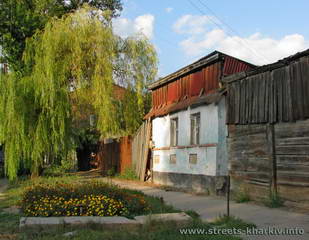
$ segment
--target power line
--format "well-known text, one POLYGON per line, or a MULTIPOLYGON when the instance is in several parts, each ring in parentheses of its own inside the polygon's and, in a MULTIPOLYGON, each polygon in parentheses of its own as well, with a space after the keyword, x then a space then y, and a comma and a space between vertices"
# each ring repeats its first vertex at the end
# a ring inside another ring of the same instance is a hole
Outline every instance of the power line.
MULTIPOLYGON (((227 23, 221 19, 220 18, 208 5, 201 0, 198 0, 202 5, 208 9, 208 11, 209 11, 223 24, 229 29, 230 29, 231 32, 238 36, 241 36, 241 34, 227 23)), ((268 59, 263 55, 259 53, 253 48, 252 47, 252 51, 253 51, 260 56, 261 56, 265 59, 264 60, 268 61, 268 59)), ((249 46, 250 44, 244 39, 240 39, 244 42, 249 46)))
MULTIPOLYGON (((219 24, 210 17, 202 10, 195 4, 190 0, 187 0, 190 4, 202 14, 206 16, 211 22, 223 31, 226 32, 227 35, 236 41, 236 40, 240 40, 238 42, 253 53, 255 56, 268 62, 268 59, 263 56, 262 55, 258 53, 253 49, 249 46, 247 46, 248 42, 247 44, 243 39, 239 38, 240 39, 234 39, 232 35, 228 32, 223 29, 219 24)), ((216 14, 213 14, 223 25, 225 23, 219 19, 216 14)), ((211 9, 205 5, 207 4, 204 4, 199 0, 207 9, 211 9)), ((225 24, 231 31, 232 29, 229 25, 225 24)), ((240 35, 236 32, 238 31, 233 30, 234 33, 239 36, 240 35)), ((212 13, 214 13, 215 12, 211 10, 212 13)))

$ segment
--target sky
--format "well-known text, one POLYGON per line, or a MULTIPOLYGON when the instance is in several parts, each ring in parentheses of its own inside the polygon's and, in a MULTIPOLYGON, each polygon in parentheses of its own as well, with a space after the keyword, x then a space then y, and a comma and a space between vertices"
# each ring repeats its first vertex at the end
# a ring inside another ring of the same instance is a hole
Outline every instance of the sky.
POLYGON ((157 50, 159 65, 158 77, 166 76, 210 53, 217 50, 257 65, 262 65, 272 63, 278 60, 309 48, 309 28, 307 24, 309 20, 309 0, 292 1, 288 0, 261 0, 257 1, 233 0, 122 0, 124 8, 120 17, 114 20, 114 30, 119 36, 126 37, 141 32, 146 35, 157 50))

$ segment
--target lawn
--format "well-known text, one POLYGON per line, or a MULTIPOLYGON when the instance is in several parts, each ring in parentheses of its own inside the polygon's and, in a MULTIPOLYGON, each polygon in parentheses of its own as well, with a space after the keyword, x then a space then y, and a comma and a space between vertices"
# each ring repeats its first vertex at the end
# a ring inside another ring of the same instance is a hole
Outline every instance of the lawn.
MULTIPOLYGON (((179 212, 179 210, 167 205, 159 198, 147 196, 138 191, 122 189, 103 183, 99 183, 88 181, 84 184, 82 178, 74 176, 75 177, 38 178, 34 180, 26 179, 11 184, 6 192, 6 199, 0 201, 0 239, 64 239, 68 238, 73 239, 130 239, 167 239, 206 239, 206 235, 189 235, 181 234, 179 227, 176 227, 174 223, 151 222, 138 229, 123 230, 113 229, 102 229, 102 227, 95 225, 88 225, 82 228, 67 227, 45 228, 33 230, 29 229, 24 229, 21 231, 18 227, 20 217, 25 216, 24 212, 19 215, 4 213, 2 208, 17 205, 27 204, 32 207, 35 207, 31 201, 25 202, 25 197, 35 196, 37 203, 41 197, 54 196, 59 197, 61 193, 64 198, 74 199, 85 195, 85 191, 90 191, 89 186, 97 185, 92 192, 93 196, 104 196, 121 202, 128 208, 128 213, 116 213, 113 215, 124 215, 130 217, 137 215, 146 214, 172 212, 179 212), (132 202, 126 202, 126 196, 131 196, 138 201, 132 202), (71 237, 64 237, 63 234, 72 231, 76 234, 71 237), (142 207, 141 200, 146 203, 146 208, 142 207), (70 191, 66 191, 68 186, 70 186, 70 191), (104 191, 100 191, 104 188, 104 191)), ((187 213, 194 217, 192 221, 183 227, 193 229, 205 229, 220 228, 229 229, 234 228, 242 229, 253 226, 235 218, 222 218, 213 223, 203 223, 198 217, 196 213, 191 211, 187 213)), ((241 239, 241 238, 229 235, 207 235, 207 239, 241 239)), ((49 212, 49 216, 54 215, 49 212)), ((87 215, 85 211, 82 215, 87 215)), ((48 201, 45 197, 44 202, 48 201)), ((99 200, 95 198, 95 201, 99 200)))

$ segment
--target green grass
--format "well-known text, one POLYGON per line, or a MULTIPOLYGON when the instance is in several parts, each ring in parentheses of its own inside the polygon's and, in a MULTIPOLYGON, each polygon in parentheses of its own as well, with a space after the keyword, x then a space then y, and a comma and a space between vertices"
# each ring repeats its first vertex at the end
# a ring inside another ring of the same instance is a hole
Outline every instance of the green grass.
POLYGON ((138 180, 138 178, 136 174, 134 169, 130 168, 126 168, 124 172, 125 173, 118 174, 114 177, 116 178, 128 180, 138 180))
POLYGON ((231 217, 229 218, 223 217, 212 223, 204 223, 197 218, 184 226, 178 227, 174 223, 164 222, 149 222, 143 226, 138 228, 124 229, 119 230, 119 228, 115 229, 105 229, 97 225, 89 225, 82 227, 53 227, 37 229, 24 229, 20 230, 18 227, 19 215, 5 214, 0 212, 0 230, 1 234, 11 235, 16 233, 18 239, 29 240, 27 239, 40 240, 53 240, 64 239, 85 240, 83 239, 92 240, 102 239, 115 240, 133 240, 137 239, 156 240, 172 240, 176 239, 183 240, 181 239, 203 240, 207 239, 218 240, 237 240, 242 239, 238 236, 224 235, 197 235, 188 235, 180 234, 179 228, 180 229, 188 228, 193 229, 229 228, 230 230, 232 227, 243 229, 254 226, 253 224, 249 224, 244 222, 239 219, 231 217), (76 231, 76 235, 72 237, 64 237, 63 234, 71 231, 76 231))
POLYGON ((247 223, 240 219, 232 216, 229 217, 225 215, 220 217, 217 220, 210 224, 212 225, 223 228, 235 228, 239 229, 254 228, 256 227, 256 225, 251 223, 247 223))
POLYGON ((80 178, 81 177, 73 176, 65 176, 63 177, 39 177, 32 179, 25 177, 20 178, 14 182, 10 182, 8 188, 4 193, 6 198, 0 201, 0 211, 2 207, 3 208, 6 208, 15 205, 19 205, 19 201, 21 201, 25 188, 26 188, 35 184, 44 183, 50 184, 54 184, 58 182, 61 183, 74 183, 74 182, 79 180, 80 178))
POLYGON ((277 194, 271 194, 269 198, 264 201, 264 205, 270 208, 278 208, 284 206, 284 200, 277 194))
POLYGON ((244 192, 238 192, 235 196, 234 198, 236 203, 242 203, 249 202, 251 200, 249 194, 248 194, 244 192))

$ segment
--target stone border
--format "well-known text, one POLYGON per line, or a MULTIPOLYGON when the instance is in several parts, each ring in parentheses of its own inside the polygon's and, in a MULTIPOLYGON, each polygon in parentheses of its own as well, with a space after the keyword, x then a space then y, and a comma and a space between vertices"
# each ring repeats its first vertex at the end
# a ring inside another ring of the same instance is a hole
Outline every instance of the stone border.
POLYGON ((114 227, 118 226, 125 227, 133 227, 145 224, 150 221, 156 221, 167 222, 171 221, 176 223, 177 225, 181 225, 186 223, 193 219, 190 216, 183 212, 179 213, 175 213, 157 214, 137 216, 133 219, 129 219, 125 217, 118 216, 108 217, 89 216, 69 217, 22 217, 20 220, 19 228, 29 227, 33 227, 56 226, 76 226, 92 224, 97 224, 106 227, 114 227))

